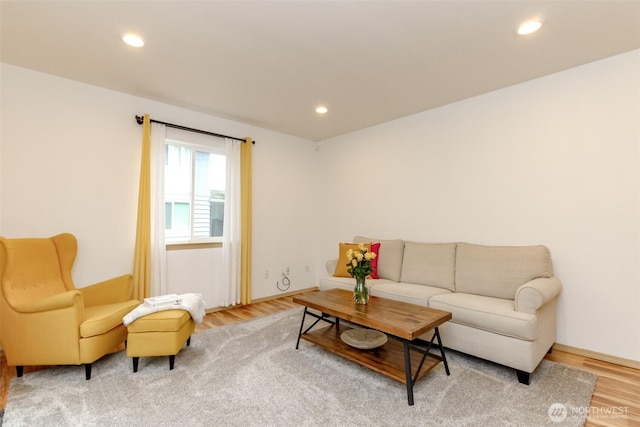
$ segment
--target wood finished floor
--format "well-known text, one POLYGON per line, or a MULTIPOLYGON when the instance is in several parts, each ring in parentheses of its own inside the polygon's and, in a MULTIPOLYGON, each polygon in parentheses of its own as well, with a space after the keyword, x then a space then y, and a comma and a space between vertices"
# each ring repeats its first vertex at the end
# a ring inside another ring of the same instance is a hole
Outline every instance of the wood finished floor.
MULTIPOLYGON (((599 375, 589 410, 590 415, 585 426, 590 427, 613 426, 640 426, 640 370, 601 361, 566 352, 555 350, 545 357, 549 360, 589 371, 599 375)), ((299 306, 292 301, 292 297, 282 297, 245 306, 232 308, 207 314, 202 324, 197 325, 196 332, 254 318, 263 316, 299 306)), ((9 382, 16 374, 15 367, 7 367, 6 360, 3 356, 0 360, 0 410, 5 407, 9 382)), ((38 369, 46 369, 46 367, 25 367, 25 375, 38 369)), ((78 375, 84 375, 84 370, 79 368, 78 375)))

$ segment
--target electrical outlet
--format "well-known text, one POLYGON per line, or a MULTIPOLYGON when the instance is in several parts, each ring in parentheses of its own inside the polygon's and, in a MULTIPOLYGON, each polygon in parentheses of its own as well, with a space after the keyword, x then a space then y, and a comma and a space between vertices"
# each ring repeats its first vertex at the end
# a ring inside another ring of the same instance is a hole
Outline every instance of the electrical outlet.
POLYGON ((267 270, 265 270, 265 273, 264 277, 265 279, 269 279, 269 271, 267 270))

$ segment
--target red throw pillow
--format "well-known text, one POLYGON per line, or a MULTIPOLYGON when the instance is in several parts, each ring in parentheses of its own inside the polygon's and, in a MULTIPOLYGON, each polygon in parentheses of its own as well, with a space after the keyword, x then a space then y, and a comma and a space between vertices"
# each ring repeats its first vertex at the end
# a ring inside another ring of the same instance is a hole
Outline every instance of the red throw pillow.
POLYGON ((379 254, 380 243, 371 243, 371 252, 375 253, 376 257, 371 261, 372 270, 371 277, 373 279, 379 279, 379 277, 377 273, 377 268, 378 264, 379 254))

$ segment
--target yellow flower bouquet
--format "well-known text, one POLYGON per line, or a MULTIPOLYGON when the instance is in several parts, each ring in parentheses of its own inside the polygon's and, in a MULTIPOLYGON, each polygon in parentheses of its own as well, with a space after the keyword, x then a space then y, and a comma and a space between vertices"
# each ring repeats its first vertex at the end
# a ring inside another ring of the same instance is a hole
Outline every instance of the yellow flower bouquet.
POLYGON ((376 257, 375 253, 370 251, 364 244, 360 243, 357 250, 349 249, 346 254, 347 260, 347 272, 356 279, 356 286, 354 290, 354 301, 358 304, 366 304, 369 300, 369 291, 366 285, 365 279, 372 273, 373 269, 371 263, 376 257))

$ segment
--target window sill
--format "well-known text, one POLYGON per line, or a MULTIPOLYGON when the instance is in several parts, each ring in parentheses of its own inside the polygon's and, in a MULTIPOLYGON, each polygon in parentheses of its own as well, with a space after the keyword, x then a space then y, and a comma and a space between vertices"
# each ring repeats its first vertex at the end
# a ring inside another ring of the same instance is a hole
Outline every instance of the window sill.
POLYGON ((222 248, 222 242, 198 242, 194 243, 166 243, 166 251, 183 250, 203 249, 212 248, 222 248))

